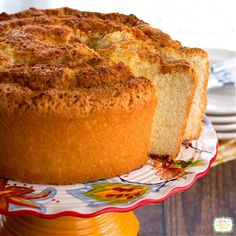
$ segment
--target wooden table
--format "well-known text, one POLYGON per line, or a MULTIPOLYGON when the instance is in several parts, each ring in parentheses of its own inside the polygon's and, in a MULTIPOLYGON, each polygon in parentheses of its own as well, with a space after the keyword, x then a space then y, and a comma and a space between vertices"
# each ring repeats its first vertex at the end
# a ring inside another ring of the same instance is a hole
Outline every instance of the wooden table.
MULTIPOLYGON (((190 189, 184 192, 175 194, 167 200, 161 204, 149 205, 139 208, 135 212, 139 219, 141 224, 139 236, 159 236, 172 235, 183 236, 187 235, 196 236, 205 236, 215 235, 212 228, 213 217, 228 216, 234 218, 234 224, 236 225, 236 160, 234 160, 215 167, 211 168, 207 175, 198 180, 190 189)), ((236 235, 236 227, 235 225, 233 234, 226 234, 229 235, 236 235)))

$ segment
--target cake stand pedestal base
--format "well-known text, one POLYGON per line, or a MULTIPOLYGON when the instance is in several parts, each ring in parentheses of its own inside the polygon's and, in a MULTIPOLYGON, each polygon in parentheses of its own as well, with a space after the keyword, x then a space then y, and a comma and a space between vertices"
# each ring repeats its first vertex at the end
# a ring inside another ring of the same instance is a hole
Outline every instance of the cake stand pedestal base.
POLYGON ((118 235, 137 236, 139 229, 139 223, 136 217, 133 212, 128 212, 126 213, 105 213, 95 217, 88 218, 68 217, 60 217, 52 219, 45 219, 37 217, 27 215, 11 216, 2 216, 2 227, 0 224, 0 236, 11 236, 15 235, 20 236, 57 236, 61 235, 66 236, 85 236, 92 235, 96 236, 100 235, 118 235))

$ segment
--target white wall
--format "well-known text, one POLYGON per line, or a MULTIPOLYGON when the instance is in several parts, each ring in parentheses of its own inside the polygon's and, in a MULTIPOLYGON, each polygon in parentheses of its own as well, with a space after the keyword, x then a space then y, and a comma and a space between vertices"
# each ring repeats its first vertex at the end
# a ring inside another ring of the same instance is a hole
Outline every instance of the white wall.
POLYGON ((132 13, 148 22, 152 25, 168 33, 174 38, 182 42, 187 46, 210 48, 220 48, 236 50, 236 13, 235 0, 0 0, 0 12, 5 11, 10 13, 22 10, 32 6, 40 8, 50 8, 66 6, 82 10, 106 12, 120 12, 128 14, 132 13))

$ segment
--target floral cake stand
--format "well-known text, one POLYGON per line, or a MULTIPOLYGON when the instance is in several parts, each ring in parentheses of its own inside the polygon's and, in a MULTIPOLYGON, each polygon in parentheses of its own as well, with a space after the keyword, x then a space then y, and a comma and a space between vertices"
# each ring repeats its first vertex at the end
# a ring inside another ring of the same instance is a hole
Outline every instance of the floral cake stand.
POLYGON ((209 120, 205 116, 202 122, 202 133, 200 139, 197 141, 184 142, 182 146, 181 151, 176 161, 165 161, 157 159, 155 156, 151 156, 147 164, 141 168, 133 171, 125 175, 109 179, 81 184, 60 186, 54 185, 40 185, 23 183, 4 179, 0 179, 0 214, 2 214, 2 222, 0 226, 0 236, 15 235, 23 236, 56 235, 123 235, 137 235, 139 230, 139 222, 132 211, 136 208, 146 204, 163 202, 174 193, 184 191, 191 187, 196 180, 205 175, 208 171, 217 154, 218 143, 216 134, 209 120))

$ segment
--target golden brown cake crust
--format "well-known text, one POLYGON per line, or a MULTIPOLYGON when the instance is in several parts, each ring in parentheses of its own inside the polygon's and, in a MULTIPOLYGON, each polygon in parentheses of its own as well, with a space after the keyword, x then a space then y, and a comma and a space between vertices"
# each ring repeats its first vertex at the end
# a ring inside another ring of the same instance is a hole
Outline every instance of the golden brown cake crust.
POLYGON ((0 176, 29 182, 40 183, 69 184, 79 182, 93 181, 104 178, 108 178, 128 172, 145 164, 150 143, 150 139, 153 116, 157 101, 155 89, 151 82, 146 78, 134 76, 129 67, 121 63, 115 63, 108 59, 102 58, 91 46, 98 33, 104 34, 105 30, 130 29, 128 27, 108 21, 88 19, 60 15, 60 12, 68 11, 64 9, 52 11, 29 10, 21 13, 10 15, 4 13, 0 15, 0 176))
POLYGON ((111 103, 113 108, 128 109, 128 107, 143 101, 151 95, 154 90, 151 82, 146 79, 135 78, 128 67, 121 63, 117 64, 101 57, 92 49, 81 42, 81 34, 75 31, 80 31, 84 30, 84 35, 93 29, 97 32, 113 28, 116 29, 126 28, 124 26, 92 19, 78 19, 68 17, 60 18, 60 12, 67 12, 67 8, 51 11, 30 10, 17 14, 9 15, 1 14, 0 29, 1 29, 0 40, 0 94, 1 98, 0 103, 1 109, 7 106, 11 111, 20 110, 39 110, 43 113, 50 111, 54 113, 61 113, 65 115, 72 116, 89 115, 90 113, 109 108, 107 104, 111 103), (80 29, 76 29, 79 24, 80 29))
POLYGON ((73 118, 55 117, 43 117, 37 113, 28 115, 19 114, 11 115, 6 115, 0 112, 0 138, 1 142, 0 149, 0 169, 1 177, 5 177, 28 182, 41 183, 64 184, 68 184, 91 181, 112 177, 123 174, 140 167, 147 162, 147 154, 150 142, 150 136, 153 112, 156 105, 155 99, 148 102, 150 103, 134 107, 127 112, 114 110, 95 113, 87 117, 73 118))

